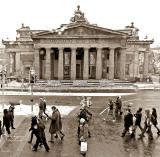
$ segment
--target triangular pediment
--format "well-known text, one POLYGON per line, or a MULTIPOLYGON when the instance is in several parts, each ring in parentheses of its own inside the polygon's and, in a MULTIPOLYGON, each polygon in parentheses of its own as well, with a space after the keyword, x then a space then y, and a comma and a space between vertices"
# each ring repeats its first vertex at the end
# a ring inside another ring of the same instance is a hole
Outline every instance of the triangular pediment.
POLYGON ((94 35, 92 36, 98 35, 96 36, 101 35, 105 35, 103 36, 108 35, 125 35, 127 34, 123 33, 109 29, 104 28, 96 26, 97 25, 81 24, 79 25, 70 26, 62 32, 62 35, 87 35, 91 36, 94 35))
POLYGON ((94 36, 92 37, 99 36, 127 36, 127 34, 125 33, 121 33, 123 32, 113 30, 100 27, 96 26, 97 25, 83 24, 73 24, 69 25, 66 25, 56 30, 52 31, 47 31, 32 35, 34 36, 32 37, 41 38, 45 38, 49 37, 47 38, 62 36, 60 37, 67 36, 91 36, 89 37, 94 36))

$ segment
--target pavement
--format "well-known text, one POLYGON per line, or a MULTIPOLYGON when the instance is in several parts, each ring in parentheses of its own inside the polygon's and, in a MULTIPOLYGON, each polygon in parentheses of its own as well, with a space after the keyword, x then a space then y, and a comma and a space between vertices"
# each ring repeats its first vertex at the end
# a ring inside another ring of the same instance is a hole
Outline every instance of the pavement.
MULTIPOLYGON (((62 120, 63 126, 63 131, 65 134, 64 140, 54 139, 54 144, 48 143, 50 147, 50 152, 46 152, 43 146, 39 148, 37 152, 32 152, 32 148, 35 141, 35 137, 31 145, 27 143, 30 137, 30 134, 28 130, 30 126, 30 119, 33 114, 37 114, 37 112, 20 115, 18 115, 18 107, 15 117, 15 125, 16 129, 12 131, 12 140, 8 139, 7 136, 3 136, 0 140, 0 157, 45 157, 81 157, 80 150, 78 143, 77 136, 77 131, 78 121, 76 117, 77 113, 79 113, 79 103, 82 96, 46 96, 48 107, 49 109, 53 105, 57 105, 57 107, 61 108, 61 113, 65 107, 69 109, 68 113, 64 112, 62 120)), ((106 96, 93 96, 92 99, 93 106, 91 107, 90 111, 93 115, 92 119, 89 124, 91 133, 91 138, 88 139, 88 146, 87 157, 160 157, 160 140, 156 133, 156 129, 152 127, 154 137, 154 141, 149 141, 146 133, 143 140, 139 138, 140 130, 137 130, 136 139, 130 139, 128 135, 124 138, 121 138, 121 134, 123 129, 123 116, 117 118, 119 119, 115 122, 112 121, 112 116, 110 115, 106 121, 101 120, 105 117, 105 112, 102 116, 98 114, 106 107, 106 103, 110 97, 115 101, 116 96, 106 96)), ((143 111, 142 128, 144 125, 144 109, 150 109, 153 107, 157 108, 158 121, 160 121, 159 99, 160 91, 148 91, 139 91, 135 94, 125 95, 122 96, 123 106, 123 111, 131 101, 132 103, 131 109, 134 114, 139 107, 143 107, 143 111)), ((14 95, 1 96, 0 104, 3 98, 4 103, 9 100, 15 100, 20 98, 14 95)), ((46 121, 45 124, 46 128, 45 130, 47 141, 50 140, 49 127, 50 121, 46 121)), ((21 97, 24 101, 24 105, 25 105, 29 96, 22 95, 21 97)), ((34 96, 36 97, 34 102, 38 102, 39 97, 34 96)), ((21 110, 26 110, 26 106, 22 106, 21 110)), ((2 112, 0 112, 0 118, 2 121, 2 112)), ((30 105, 27 106, 31 107, 30 105)))

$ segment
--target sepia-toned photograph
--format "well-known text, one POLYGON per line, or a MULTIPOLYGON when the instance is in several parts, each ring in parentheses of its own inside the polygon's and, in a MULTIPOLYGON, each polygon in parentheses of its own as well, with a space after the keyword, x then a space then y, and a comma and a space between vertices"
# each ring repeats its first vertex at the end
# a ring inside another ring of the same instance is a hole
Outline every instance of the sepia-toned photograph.
POLYGON ((0 3, 0 157, 160 157, 160 42, 160 0, 135 0, 133 1, 125 0, 48 0, 1 0, 0 3))

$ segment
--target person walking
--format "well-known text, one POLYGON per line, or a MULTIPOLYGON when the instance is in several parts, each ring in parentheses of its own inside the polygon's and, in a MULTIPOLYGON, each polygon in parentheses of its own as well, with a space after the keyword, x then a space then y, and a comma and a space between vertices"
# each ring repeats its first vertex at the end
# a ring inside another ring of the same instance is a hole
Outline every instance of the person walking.
POLYGON ((144 137, 145 132, 149 133, 148 134, 149 139, 152 140, 153 140, 153 134, 151 128, 151 117, 150 110, 145 110, 145 119, 143 132, 139 135, 141 138, 144 137))
POLYGON ((0 119, 0 139, 2 134, 3 134, 2 129, 2 121, 0 119))
POLYGON ((140 132, 143 132, 143 129, 141 125, 142 113, 142 108, 139 108, 136 113, 135 115, 134 113, 135 121, 133 127, 133 128, 132 132, 131 137, 135 137, 135 135, 137 127, 140 127, 138 128, 142 131, 140 132))
POLYGON ((44 143, 43 144, 47 152, 49 152, 50 149, 46 141, 45 133, 44 129, 45 131, 45 126, 42 120, 42 119, 39 118, 38 121, 37 125, 36 128, 37 126, 37 131, 35 133, 37 140, 36 138, 36 142, 34 146, 33 147, 32 151, 37 151, 37 149, 40 143, 44 143))
POLYGON ((46 107, 46 99, 47 98, 43 97, 43 112, 45 115, 46 107))
POLYGON ((11 120, 9 113, 8 115, 8 110, 6 109, 4 109, 3 112, 4 113, 3 118, 3 124, 2 128, 4 131, 4 127, 5 127, 9 137, 10 139, 10 134, 11 134, 10 130, 11 120))
POLYGON ((123 112, 122 111, 122 105, 121 96, 118 96, 115 103, 115 117, 117 118, 118 114, 118 112, 121 116, 123 112))
POLYGON ((31 137, 29 141, 28 142, 28 143, 32 143, 33 137, 34 134, 36 137, 37 129, 38 129, 37 126, 37 117, 35 116, 31 118, 31 126, 29 130, 29 133, 31 130, 31 137))
POLYGON ((41 118, 45 116, 43 116, 45 105, 44 107, 44 102, 43 98, 40 98, 39 107, 39 118, 43 119, 41 118))
POLYGON ((133 114, 131 113, 131 109, 127 108, 126 111, 126 115, 124 117, 124 129, 122 133, 121 137, 124 137, 127 132, 128 132, 130 127, 133 126, 133 114))
POLYGON ((58 109, 54 106, 52 106, 52 116, 49 116, 45 113, 49 120, 50 119, 51 119, 50 128, 49 127, 49 132, 51 135, 51 140, 48 142, 54 143, 53 136, 55 135, 56 138, 58 136, 62 141, 64 137, 65 136, 63 132, 62 131, 62 124, 61 115, 58 109))
POLYGON ((113 108, 114 110, 114 104, 112 100, 110 98, 109 101, 108 105, 106 118, 102 119, 105 120, 106 120, 109 114, 112 114, 113 116, 113 120, 115 120, 116 119, 114 113, 113 108))
POLYGON ((160 130, 157 125, 158 125, 157 118, 157 113, 155 108, 152 108, 151 121, 153 125, 157 130, 157 134, 160 135, 160 130))
POLYGON ((83 142, 87 141, 87 139, 89 136, 89 128, 88 124, 83 117, 82 119, 81 117, 80 121, 77 132, 79 140, 79 144, 80 146, 81 142, 83 142))
POLYGON ((15 129, 14 124, 14 109, 15 109, 14 105, 11 104, 9 108, 8 113, 10 115, 11 121, 11 128, 14 129, 15 129))

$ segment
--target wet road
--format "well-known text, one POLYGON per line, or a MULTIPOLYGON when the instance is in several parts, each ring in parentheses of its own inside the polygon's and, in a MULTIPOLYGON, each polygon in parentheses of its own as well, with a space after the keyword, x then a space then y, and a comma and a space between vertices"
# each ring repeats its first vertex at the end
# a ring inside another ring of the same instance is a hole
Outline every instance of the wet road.
MULTIPOLYGON (((123 116, 119 118, 116 122, 112 122, 112 118, 110 115, 107 120, 103 121, 101 116, 99 114, 105 107, 105 103, 110 97, 92 97, 93 107, 89 110, 93 113, 93 117, 90 123, 90 129, 92 136, 88 141, 88 148, 87 157, 160 157, 160 138, 158 138, 156 133, 156 129, 152 127, 153 128, 154 140, 149 142, 147 135, 147 133, 143 139, 144 140, 139 139, 140 130, 137 129, 136 138, 131 140, 128 135, 122 139, 121 135, 123 128, 123 116)), ((44 148, 39 148, 38 152, 31 152, 32 147, 33 146, 27 143, 30 135, 28 129, 30 125, 30 115, 26 116, 16 116, 15 120, 16 130, 12 131, 13 140, 8 140, 3 137, 0 143, 0 157, 20 157, 31 157, 35 156, 40 157, 46 156, 47 157, 81 157, 78 144, 76 135, 77 131, 77 120, 75 116, 79 111, 79 107, 80 97, 57 97, 52 96, 46 97, 49 105, 57 105, 78 106, 71 113, 63 118, 63 130, 66 135, 63 142, 56 139, 54 144, 49 144, 51 150, 49 153, 45 152, 44 148)), ((140 107, 150 109, 153 107, 157 107, 158 120, 160 123, 160 91, 139 91, 136 95, 122 96, 123 104, 123 109, 127 106, 129 102, 132 102, 133 104, 131 108, 133 113, 140 107)), ((6 103, 10 100, 15 100, 21 98, 26 102, 30 103, 30 96, 3 96, 0 103, 6 103)), ((49 141, 50 136, 48 132, 49 124, 51 122, 46 122, 46 136, 49 141)), ((34 102, 38 102, 39 97, 35 97, 34 102)), ((142 127, 144 120, 144 109, 143 114, 142 127)), ((115 98, 111 97, 115 100, 115 98)), ((35 138, 33 142, 35 142, 35 138)))

